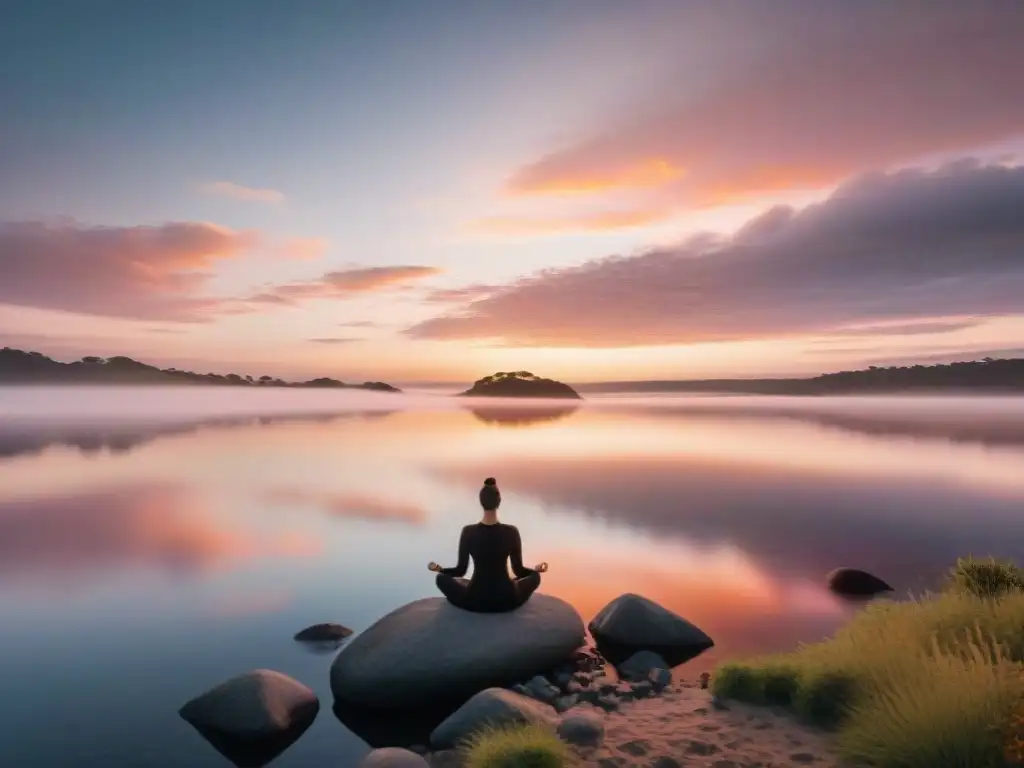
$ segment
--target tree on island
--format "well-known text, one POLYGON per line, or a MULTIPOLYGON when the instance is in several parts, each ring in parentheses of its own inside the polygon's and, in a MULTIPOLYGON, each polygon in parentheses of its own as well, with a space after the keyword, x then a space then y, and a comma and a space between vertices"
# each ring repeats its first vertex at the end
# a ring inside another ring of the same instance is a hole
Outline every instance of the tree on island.
POLYGON ((515 372, 500 372, 478 379, 470 389, 459 394, 463 396, 521 397, 582 399, 580 395, 568 385, 558 381, 539 377, 529 371, 517 371, 515 372))

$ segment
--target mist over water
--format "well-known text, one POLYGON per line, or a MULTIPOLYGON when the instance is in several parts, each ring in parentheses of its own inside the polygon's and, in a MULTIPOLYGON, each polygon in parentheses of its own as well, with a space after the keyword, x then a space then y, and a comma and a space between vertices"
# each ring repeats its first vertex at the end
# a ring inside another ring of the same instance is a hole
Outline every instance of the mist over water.
POLYGON ((314 726, 273 764, 281 767, 354 762, 368 747, 330 713, 329 656, 311 654, 290 640, 295 631, 313 622, 338 621, 358 631, 405 602, 433 594, 427 561, 453 562, 459 529, 477 517, 476 492, 483 477, 495 475, 503 491, 502 517, 521 527, 527 560, 552 564, 541 590, 571 601, 587 619, 622 591, 643 593, 694 621, 715 638, 717 648, 680 669, 688 677, 738 654, 786 649, 830 634, 852 611, 824 590, 823 574, 838 565, 864 566, 904 592, 935 588, 958 554, 1024 556, 1024 397, 890 397, 600 396, 577 402, 469 400, 440 394, 266 389, 0 387, 0 677, 19 708, 0 721, 0 744, 19 766, 75 765, 227 766, 227 762, 175 714, 184 701, 233 674, 257 667, 278 669, 313 687, 324 704, 314 726))

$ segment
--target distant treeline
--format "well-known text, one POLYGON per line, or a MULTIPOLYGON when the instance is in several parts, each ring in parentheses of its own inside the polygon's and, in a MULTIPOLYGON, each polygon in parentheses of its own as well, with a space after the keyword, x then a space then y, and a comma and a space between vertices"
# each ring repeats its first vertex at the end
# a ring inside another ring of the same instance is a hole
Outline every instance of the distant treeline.
POLYGON ((0 350, 0 384, 124 384, 147 385, 199 385, 263 387, 329 388, 352 388, 377 391, 396 392, 401 390, 383 382, 367 382, 360 384, 348 384, 335 379, 323 377, 301 382, 289 382, 266 375, 257 377, 234 374, 197 373, 172 368, 162 369, 122 356, 106 358, 91 356, 69 363, 60 362, 34 351, 26 351, 5 347, 0 350))
POLYGON ((884 367, 872 366, 866 369, 825 374, 810 378, 738 379, 667 381, 607 382, 578 386, 585 392, 718 392, 744 394, 797 395, 812 395, 902 392, 936 390, 1024 391, 1024 359, 1000 359, 986 358, 980 361, 960 362, 945 364, 884 367))

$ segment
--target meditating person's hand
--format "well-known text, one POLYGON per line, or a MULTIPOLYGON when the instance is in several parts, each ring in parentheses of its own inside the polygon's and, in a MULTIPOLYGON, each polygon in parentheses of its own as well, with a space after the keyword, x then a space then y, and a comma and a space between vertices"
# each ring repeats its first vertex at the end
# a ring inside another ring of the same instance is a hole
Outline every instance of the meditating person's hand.
POLYGON ((548 565, 546 562, 542 562, 533 569, 540 573, 544 573, 548 571, 548 565))
POLYGON ((439 574, 442 570, 441 566, 435 562, 430 562, 428 565, 428 570, 439 574))

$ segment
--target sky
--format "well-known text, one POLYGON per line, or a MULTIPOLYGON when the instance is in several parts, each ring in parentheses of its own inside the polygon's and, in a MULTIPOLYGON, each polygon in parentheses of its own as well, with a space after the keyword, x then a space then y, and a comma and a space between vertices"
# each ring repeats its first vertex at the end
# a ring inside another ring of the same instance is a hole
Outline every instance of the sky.
POLYGON ((118 355, 201 372, 413 382, 465 382, 499 370, 525 370, 569 381, 804 375, 876 364, 1024 355, 1024 5, 1016 0, 863 0, 693 0, 525 0, 521 2, 278 0, 7 0, 0 32, 0 345, 41 351, 58 359, 118 355))

